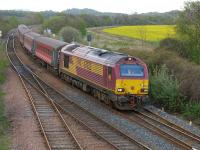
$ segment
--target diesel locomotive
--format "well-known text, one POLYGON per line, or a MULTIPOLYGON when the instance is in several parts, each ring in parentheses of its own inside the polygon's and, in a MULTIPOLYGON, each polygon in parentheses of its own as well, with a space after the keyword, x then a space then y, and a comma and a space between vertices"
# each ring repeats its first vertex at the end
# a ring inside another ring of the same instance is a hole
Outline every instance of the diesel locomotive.
POLYGON ((143 61, 138 58, 124 54, 110 51, 102 49, 91 47, 76 43, 68 43, 40 35, 31 31, 27 26, 23 25, 18 25, 18 34, 19 40, 21 44, 36 60, 41 62, 47 69, 52 71, 56 73, 62 79, 66 81, 88 93, 96 97, 107 104, 120 110, 132 110, 144 101, 148 96, 149 79, 148 74, 148 70, 146 65, 143 61))

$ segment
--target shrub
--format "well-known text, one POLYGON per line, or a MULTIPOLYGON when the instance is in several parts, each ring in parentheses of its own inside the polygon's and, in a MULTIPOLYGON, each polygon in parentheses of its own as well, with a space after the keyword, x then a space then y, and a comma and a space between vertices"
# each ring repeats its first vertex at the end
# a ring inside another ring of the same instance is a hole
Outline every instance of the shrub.
POLYGON ((157 67, 154 68, 153 73, 150 77, 151 95, 152 99, 157 103, 161 104, 163 106, 167 109, 171 111, 175 111, 180 110, 180 106, 182 105, 181 98, 181 94, 179 88, 179 84, 177 80, 172 74, 171 76, 168 69, 165 64, 159 68, 157 67))
POLYGON ((179 56, 175 52, 165 51, 167 50, 158 49, 160 50, 156 50, 157 54, 157 57, 156 57, 152 55, 151 56, 154 61, 154 64, 156 65, 162 64, 166 64, 167 68, 169 68, 171 73, 172 71, 174 76, 175 75, 178 80, 179 82, 180 80, 180 90, 183 95, 187 98, 189 102, 196 102, 200 100, 200 77, 199 79, 200 73, 200 66, 185 59, 179 56))
POLYGON ((189 104, 184 107, 183 108, 183 114, 186 118, 191 119, 195 119, 200 118, 200 103, 192 103, 194 104, 189 104))
POLYGON ((81 36, 80 32, 76 29, 72 27, 68 26, 67 26, 63 28, 62 28, 60 32, 60 36, 62 37, 65 42, 69 42, 69 43, 73 41, 80 41, 81 40, 81 36))
POLYGON ((54 33, 58 33, 60 29, 66 25, 65 19, 64 16, 53 16, 55 17, 51 17, 50 19, 44 21, 43 25, 43 29, 48 29, 46 28, 52 29, 50 30, 54 33))
POLYGON ((3 46, 0 42, 0 83, 1 85, 4 81, 6 77, 6 73, 5 72, 7 68, 8 64, 7 57, 4 51, 4 44, 3 46))
POLYGON ((185 44, 181 41, 177 39, 173 38, 166 38, 160 41, 160 47, 165 48, 169 50, 172 50, 177 52, 182 56, 187 56, 187 52, 185 44))

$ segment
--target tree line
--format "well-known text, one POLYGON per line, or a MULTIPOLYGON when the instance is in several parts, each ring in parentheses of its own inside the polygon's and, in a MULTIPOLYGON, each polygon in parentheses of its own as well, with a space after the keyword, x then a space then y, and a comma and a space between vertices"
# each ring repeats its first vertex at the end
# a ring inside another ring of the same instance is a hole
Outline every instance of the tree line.
POLYGON ((45 28, 47 27, 51 29, 54 33, 58 33, 61 28, 65 26, 70 26, 74 27, 80 31, 82 35, 86 35, 86 28, 89 27, 107 26, 128 25, 133 25, 166 24, 175 24, 175 19, 179 11, 173 11, 165 13, 160 13, 134 14, 130 15, 124 14, 116 14, 112 13, 108 14, 107 13, 103 13, 100 15, 96 15, 99 13, 95 13, 89 12, 92 14, 72 14, 68 12, 70 11, 64 11, 60 13, 52 11, 33 12, 27 11, 4 10, 0 10, 0 19, 1 23, 0 28, 3 32, 4 33, 8 31, 10 29, 17 26, 17 25, 22 23, 28 25, 39 24, 43 24, 44 29, 45 28), (15 23, 15 26, 14 24, 10 25, 10 21, 15 23))
POLYGON ((185 3, 184 10, 181 12, 179 14, 176 21, 176 31, 177 35, 176 38, 167 38, 160 42, 161 46, 167 47, 168 49, 173 50, 174 50, 180 54, 181 56, 189 58, 190 60, 195 62, 198 64, 200 64, 200 1, 190 1, 185 3))
POLYGON ((27 13, 26 15, 23 13, 18 13, 21 11, 17 12, 19 11, 14 11, 17 14, 13 15, 13 11, 6 11, 4 12, 5 11, 0 11, 0 30, 2 31, 3 35, 3 36, 10 30, 17 27, 20 24, 33 25, 38 24, 42 24, 44 20, 44 18, 41 13, 27 13))

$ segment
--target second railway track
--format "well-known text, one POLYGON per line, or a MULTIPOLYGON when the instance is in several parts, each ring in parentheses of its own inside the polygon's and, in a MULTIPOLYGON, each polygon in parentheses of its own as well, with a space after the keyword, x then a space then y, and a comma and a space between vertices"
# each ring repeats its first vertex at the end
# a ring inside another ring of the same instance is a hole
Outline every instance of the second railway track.
POLYGON ((60 118, 64 117, 56 110, 56 108, 53 109, 53 107, 50 99, 49 99, 39 92, 31 85, 27 82, 22 79, 21 79, 28 95, 30 99, 31 103, 40 125, 41 129, 46 141, 47 145, 49 149, 83 149, 79 144, 69 128, 63 119, 60 118))
POLYGON ((20 73, 24 75, 26 73, 22 65, 19 60, 17 60, 12 51, 13 47, 13 40, 11 36, 8 40, 7 46, 7 50, 9 57, 13 64, 13 66, 18 73, 19 76, 27 93, 28 96, 37 119, 43 135, 47 146, 49 150, 58 149, 83 149, 78 142, 68 126, 64 120, 63 117, 54 105, 51 99, 44 95, 35 88, 30 83, 23 79, 20 73))
POLYGON ((154 126, 167 133, 171 135, 171 137, 173 137, 177 139, 181 139, 185 144, 190 145, 191 149, 193 146, 193 149, 199 149, 200 147, 200 136, 197 135, 181 127, 180 126, 173 123, 166 119, 165 119, 158 114, 156 114, 147 109, 144 108, 143 111, 137 111, 136 113, 144 120, 150 123, 154 126))

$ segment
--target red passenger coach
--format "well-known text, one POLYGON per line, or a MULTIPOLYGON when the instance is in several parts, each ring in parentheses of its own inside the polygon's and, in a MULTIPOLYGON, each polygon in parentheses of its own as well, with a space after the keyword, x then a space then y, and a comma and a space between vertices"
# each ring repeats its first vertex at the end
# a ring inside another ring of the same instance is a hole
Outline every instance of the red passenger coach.
POLYGON ((35 39, 35 46, 34 44, 35 50, 34 49, 35 53, 36 58, 37 57, 44 62, 47 66, 47 67, 49 66, 53 68, 54 69, 58 69, 58 63, 59 59, 58 61, 59 53, 60 49, 67 44, 67 43, 57 40, 46 37, 39 37, 35 39))
POLYGON ((27 32, 29 33, 25 33, 24 36, 24 47, 33 55, 35 55, 35 45, 34 42, 35 44, 35 39, 40 36, 42 35, 32 32, 27 32))

